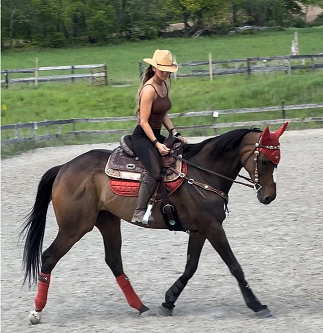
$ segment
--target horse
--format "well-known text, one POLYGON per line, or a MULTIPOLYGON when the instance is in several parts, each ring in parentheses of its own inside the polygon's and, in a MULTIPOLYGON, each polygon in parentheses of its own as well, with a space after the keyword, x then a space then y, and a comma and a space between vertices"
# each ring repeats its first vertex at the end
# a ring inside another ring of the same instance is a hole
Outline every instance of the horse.
MULTIPOLYGON (((29 319, 32 324, 39 323, 46 304, 52 271, 60 259, 87 233, 95 227, 99 230, 103 238, 105 251, 105 261, 111 270, 129 305, 143 315, 147 314, 149 309, 138 297, 123 269, 121 253, 121 220, 149 229, 167 229, 160 202, 156 201, 152 209, 152 214, 155 220, 152 224, 131 223, 131 218, 136 207, 136 197, 118 195, 111 190, 112 178, 106 174, 105 168, 112 151, 101 149, 96 149, 87 152, 62 165, 55 166, 44 173, 39 183, 34 205, 24 222, 21 233, 24 243, 23 261, 24 267, 24 284, 28 281, 30 286, 38 284, 37 294, 34 301, 35 307, 29 314, 29 319), (47 211, 51 200, 58 226, 58 232, 52 244, 42 253, 42 246, 45 229, 47 211)), ((195 144, 183 144, 182 157, 177 157, 187 164, 186 172, 180 172, 183 182, 170 197, 172 207, 176 207, 177 216, 181 223, 182 230, 189 233, 187 252, 187 259, 184 272, 165 293, 165 300, 160 307, 166 315, 172 315, 176 301, 197 269, 201 252, 206 240, 208 240, 227 266, 237 282, 247 306, 259 317, 267 317, 272 315, 270 309, 259 301, 246 280, 242 269, 231 249, 222 225, 226 215, 228 194, 234 182, 252 187, 255 191, 258 199, 264 205, 270 204, 276 197, 276 169, 280 159, 280 148, 279 139, 289 123, 285 123, 274 132, 270 132, 268 126, 262 132, 259 128, 236 129, 218 136, 212 137, 195 144), (240 182, 235 179, 243 167, 251 177, 240 182)))

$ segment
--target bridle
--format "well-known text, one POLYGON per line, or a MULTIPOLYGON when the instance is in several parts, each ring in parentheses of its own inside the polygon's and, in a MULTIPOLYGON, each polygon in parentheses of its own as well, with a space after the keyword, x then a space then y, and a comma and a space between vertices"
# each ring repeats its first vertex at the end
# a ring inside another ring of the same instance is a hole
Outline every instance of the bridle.
MULTIPOLYGON (((280 150, 280 145, 275 146, 271 145, 264 145, 260 144, 261 140, 261 135, 256 143, 254 148, 249 155, 242 164, 243 168, 244 167, 249 158, 255 153, 254 162, 255 160, 255 164, 254 181, 250 178, 238 174, 239 177, 251 183, 249 184, 242 182, 237 181, 231 178, 215 172, 205 168, 197 164, 187 160, 177 155, 170 153, 168 154, 176 159, 184 162, 198 169, 206 172, 220 177, 241 185, 249 187, 254 189, 256 193, 262 188, 261 183, 260 185, 259 181, 258 158, 260 153, 259 149, 261 148, 271 150, 280 150)), ((187 178, 189 184, 198 183, 194 179, 190 179, 184 174, 180 171, 179 176, 183 178, 187 178)), ((213 188, 208 185, 202 184, 206 188, 213 188)), ((219 190, 212 189, 217 193, 219 190)))
POLYGON ((259 149, 261 148, 269 150, 278 150, 280 149, 280 145, 275 146, 271 145, 264 145, 260 144, 261 140, 261 136, 260 135, 258 142, 255 143, 255 147, 248 157, 246 158, 242 164, 242 165, 245 169, 245 165, 249 158, 254 154, 255 154, 254 160, 255 164, 254 181, 251 179, 238 174, 239 177, 244 179, 252 183, 253 183, 253 187, 256 193, 262 188, 262 187, 259 182, 258 160, 260 152, 259 149))

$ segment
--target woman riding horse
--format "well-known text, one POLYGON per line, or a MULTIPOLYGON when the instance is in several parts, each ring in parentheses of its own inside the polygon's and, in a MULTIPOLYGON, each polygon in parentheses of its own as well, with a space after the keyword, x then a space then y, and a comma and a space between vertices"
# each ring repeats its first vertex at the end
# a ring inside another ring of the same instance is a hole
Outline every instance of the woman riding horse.
MULTIPOLYGON (((139 91, 138 98, 138 107, 136 113, 139 119, 138 124, 134 130, 132 136, 133 149, 136 155, 141 161, 148 173, 143 175, 139 191, 137 206, 134 214, 132 218, 132 222, 142 222, 145 214, 148 202, 155 191, 161 175, 162 164, 160 155, 165 156, 170 151, 163 143, 165 138, 160 132, 163 124, 168 131, 182 141, 187 142, 175 129, 167 113, 171 106, 171 102, 168 96, 170 86, 165 81, 170 78, 170 73, 178 71, 178 65, 173 60, 171 52, 167 50, 156 50, 152 58, 142 59, 149 64, 142 81, 142 85, 139 91)), ((152 215, 148 222, 153 222, 152 215)))

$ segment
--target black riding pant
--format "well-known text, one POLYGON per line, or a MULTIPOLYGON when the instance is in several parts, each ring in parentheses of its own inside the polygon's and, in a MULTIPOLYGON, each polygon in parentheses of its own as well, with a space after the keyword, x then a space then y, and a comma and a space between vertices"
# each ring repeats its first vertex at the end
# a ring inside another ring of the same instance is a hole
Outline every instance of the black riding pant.
MULTIPOLYGON (((146 134, 140 125, 137 125, 133 132, 132 137, 133 150, 144 166, 147 169, 148 173, 154 180, 159 181, 161 175, 162 167, 162 162, 161 157, 158 151, 146 134)), ((152 129, 155 135, 157 140, 162 143, 166 138, 160 134, 160 129, 152 129)))

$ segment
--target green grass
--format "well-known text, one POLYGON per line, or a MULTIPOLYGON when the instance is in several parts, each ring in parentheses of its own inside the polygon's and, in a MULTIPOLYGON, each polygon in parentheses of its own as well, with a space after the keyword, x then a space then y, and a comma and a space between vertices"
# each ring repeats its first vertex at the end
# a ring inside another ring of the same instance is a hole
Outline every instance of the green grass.
MULTIPOLYGON (((211 110, 212 108, 219 109, 242 108, 280 105, 282 100, 287 104, 322 103, 323 89, 323 72, 311 73, 303 73, 299 72, 291 75, 281 74, 254 74, 249 78, 245 75, 224 76, 216 77, 211 81, 207 78, 184 78, 172 82, 171 92, 172 106, 171 112, 181 112, 211 110)), ((54 84, 41 84, 36 88, 26 86, 16 85, 7 90, 2 92, 2 106, 7 109, 2 111, 2 124, 22 123, 33 121, 78 118, 121 116, 132 116, 136 103, 135 95, 140 84, 135 84, 125 87, 118 87, 109 86, 93 87, 87 82, 74 84, 66 83, 54 84)), ((182 122, 187 122, 188 118, 183 118, 182 122)))
POLYGON ((287 29, 283 31, 275 31, 261 32, 251 35, 242 35, 224 36, 209 38, 181 38, 161 39, 149 41, 128 42, 120 45, 96 46, 76 48, 41 50, 28 50, 24 52, 17 51, 13 52, 6 51, 2 53, 2 69, 31 68, 35 66, 35 56, 39 61, 39 66, 71 65, 84 64, 107 63, 110 82, 126 82, 138 79, 138 62, 145 57, 151 57, 155 49, 170 49, 177 59, 178 63, 184 63, 194 60, 207 60, 210 51, 214 60, 263 56, 289 55, 291 46, 295 31, 298 31, 300 54, 311 54, 322 52, 323 46, 323 27, 302 29, 287 29))
MULTIPOLYGON (((54 50, 33 50, 2 52, 2 69, 27 68, 34 66, 35 57, 39 57, 39 66, 69 65, 97 63, 104 63, 108 64, 109 86, 93 87, 86 81, 55 83, 40 83, 36 89, 31 85, 13 84, 6 90, 2 88, 1 115, 2 124, 23 123, 33 121, 78 118, 90 118, 116 116, 132 116, 136 103, 136 95, 140 84, 139 79, 138 62, 144 57, 150 57, 156 48, 168 48, 175 54, 179 63, 183 63, 194 60, 207 60, 209 51, 214 59, 225 59, 264 56, 288 55, 295 30, 298 31, 301 54, 321 53, 323 49, 322 33, 323 27, 306 29, 287 29, 283 31, 262 32, 257 34, 195 39, 161 39, 153 41, 132 42, 116 45, 54 50), (121 83, 128 83, 126 87, 117 87, 121 83)), ((172 80, 171 98, 172 102, 171 112, 183 112, 216 109, 244 108, 280 105, 283 99, 286 105, 323 102, 323 71, 311 72, 299 71, 289 75, 282 73, 274 73, 252 74, 249 78, 245 75, 216 76, 211 83, 208 78, 181 78, 177 81, 172 80)), ((224 115, 219 118, 219 122, 280 118, 280 113, 271 113, 224 115)), ((110 122, 111 123, 77 124, 77 130, 87 129, 131 128, 134 126, 133 122, 124 123, 110 122)), ((210 123, 211 118, 174 118, 175 126, 210 123)), ((287 117, 322 116, 322 110, 304 110, 302 111, 287 111, 287 117)), ((3 157, 6 150, 16 151, 20 149, 27 150, 37 146, 52 145, 52 142, 33 144, 29 143, 13 148, 3 148, 3 157)), ((87 141, 83 138, 64 140, 65 144, 87 141)), ((2 139, 12 137, 13 133, 3 131, 2 139)), ((63 126, 63 132, 72 130, 67 126, 63 126)), ((96 142, 102 138, 87 138, 96 142)), ((201 133, 189 132, 190 135, 201 135, 201 133)), ((24 130, 22 134, 29 135, 28 130, 24 130)), ((37 133, 41 133, 40 127, 37 133)))

